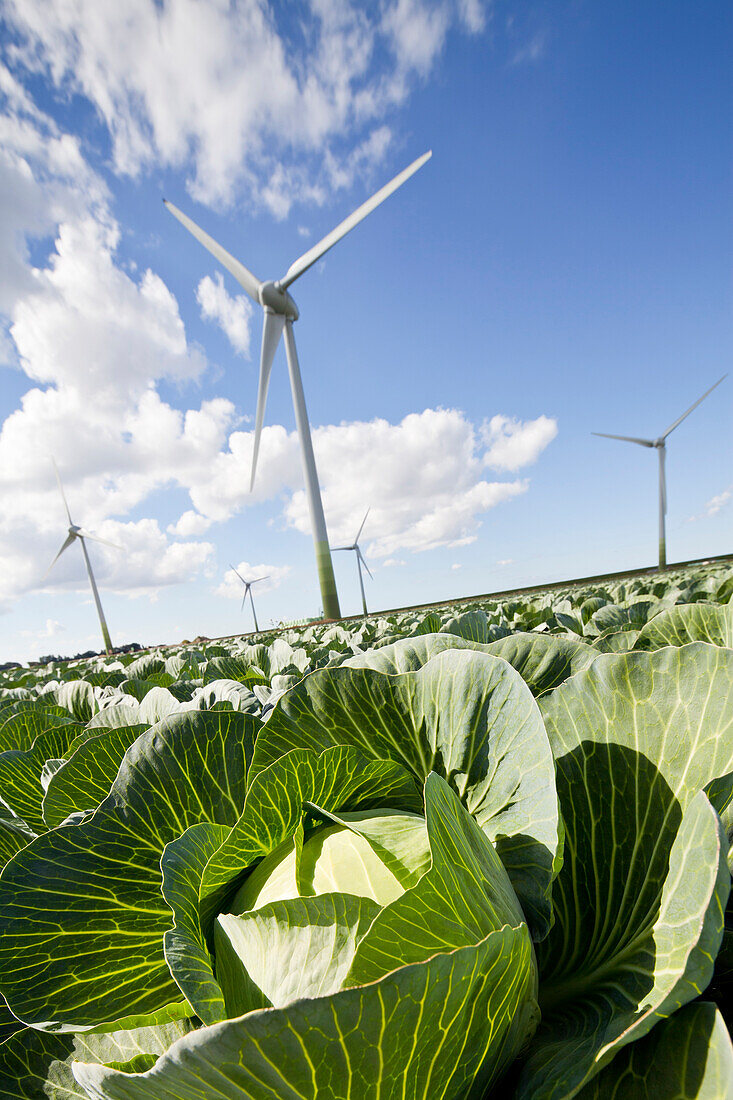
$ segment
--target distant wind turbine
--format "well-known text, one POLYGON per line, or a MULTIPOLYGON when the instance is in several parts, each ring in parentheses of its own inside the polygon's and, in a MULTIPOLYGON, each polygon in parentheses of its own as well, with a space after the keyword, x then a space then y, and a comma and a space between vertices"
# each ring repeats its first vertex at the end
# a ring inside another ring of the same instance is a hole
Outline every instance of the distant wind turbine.
POLYGON ((244 609, 245 602, 248 594, 249 594, 255 628, 255 632, 259 633, 259 628, 251 589, 253 585, 263 580, 268 579, 270 574, 250 581, 245 580, 232 564, 229 565, 232 570, 242 582, 245 588, 240 611, 244 609))
POLYGON ((340 611, 299 365, 293 331, 293 322, 299 318, 298 308, 288 291, 289 287, 343 237, 414 174, 432 156, 430 151, 417 159, 358 208, 320 241, 295 261, 278 281, 261 281, 228 252, 171 203, 164 200, 168 209, 240 284, 248 295, 264 308, 264 318, 250 492, 254 483, 270 374, 275 353, 283 330, 297 427, 300 440, 307 498, 309 507, 324 614, 326 618, 340 618, 340 611))
POLYGON ((717 381, 680 416, 667 428, 665 432, 654 440, 595 432, 591 433, 597 436, 631 442, 645 447, 657 449, 659 460, 659 568, 664 568, 666 564, 666 550, 665 517, 667 509, 666 474, 665 475, 666 440, 670 433, 727 377, 727 373, 717 381))
POLYGON ((361 568, 363 564, 369 575, 373 579, 371 572, 368 567, 358 544, 358 541, 369 513, 368 508, 353 544, 336 548, 333 549, 336 551, 354 551, 356 555, 364 615, 367 616, 368 612, 361 568))
POLYGON ((56 477, 65 508, 69 523, 68 532, 66 539, 46 572, 43 579, 47 577, 56 562, 68 547, 77 539, 80 543, 101 627, 106 652, 111 653, 112 645, 108 628, 85 542, 87 538, 119 549, 123 548, 102 538, 93 535, 84 529, 73 523, 55 459, 52 458, 56 477))

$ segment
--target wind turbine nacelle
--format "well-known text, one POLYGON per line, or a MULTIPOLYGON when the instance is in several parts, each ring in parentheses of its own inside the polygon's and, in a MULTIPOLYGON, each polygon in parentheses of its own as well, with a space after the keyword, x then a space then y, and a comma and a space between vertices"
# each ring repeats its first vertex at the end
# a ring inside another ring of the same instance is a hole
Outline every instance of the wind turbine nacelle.
POLYGON ((652 446, 657 449, 661 448, 665 448, 666 444, 664 438, 657 438, 652 442, 652 446))
POLYGON ((297 306, 288 291, 281 288, 277 283, 270 281, 262 284, 259 289, 259 297, 261 305, 266 309, 276 314, 283 315, 287 318, 294 321, 298 319, 299 313, 297 306))

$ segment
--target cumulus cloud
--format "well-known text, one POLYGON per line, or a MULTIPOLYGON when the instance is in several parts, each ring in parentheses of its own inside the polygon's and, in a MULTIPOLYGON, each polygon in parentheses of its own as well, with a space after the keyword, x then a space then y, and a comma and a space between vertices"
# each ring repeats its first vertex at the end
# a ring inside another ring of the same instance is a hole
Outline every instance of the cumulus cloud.
MULTIPOLYGON (((95 526, 93 533, 115 546, 93 541, 87 545, 96 578, 106 588, 130 596, 149 594, 164 586, 192 579, 197 574, 212 567, 214 548, 211 543, 189 542, 170 542, 153 518, 133 522, 108 520, 95 526)), ((88 582, 80 547, 72 543, 45 578, 36 586, 48 591, 86 590, 88 582)), ((50 544, 56 549, 57 538, 50 544)))
POLYGON ((206 360, 196 348, 188 348, 177 302, 160 277, 147 269, 137 283, 117 266, 114 258, 120 232, 89 217, 61 224, 47 267, 33 270, 33 289, 15 305, 10 332, 18 350, 21 366, 29 378, 94 398, 95 407, 129 405, 159 379, 182 381, 196 379, 205 370, 206 360))
POLYGON ((250 302, 245 295, 230 296, 224 286, 222 274, 218 271, 213 278, 206 276, 199 282, 196 291, 196 298, 204 318, 218 323, 235 351, 247 358, 250 356, 251 322, 253 310, 250 302))
POLYGON ((182 538, 186 538, 203 534, 211 525, 212 521, 193 510, 186 510, 179 518, 175 524, 168 525, 167 530, 169 533, 182 538))
MULTIPOLYGON (((28 242, 53 233, 60 220, 92 212, 99 218, 105 220, 107 192, 105 184, 85 161, 77 138, 60 132, 52 119, 39 110, 13 74, 0 62, 0 225, 0 312, 9 315, 18 299, 34 287, 32 267, 29 262, 28 242)), ((8 359, 9 346, 4 344, 4 357, 8 359)))
POLYGON ((484 465, 497 470, 513 471, 534 463, 545 448, 556 437, 558 429, 556 420, 543 415, 534 420, 523 421, 497 414, 482 426, 482 438, 487 447, 484 457, 484 465))
POLYGON ((246 561, 241 561, 232 569, 227 570, 222 581, 214 590, 214 594, 229 599, 242 600, 245 591, 243 583, 237 573, 247 582, 258 580, 253 590, 256 596, 263 595, 278 588, 291 573, 291 566, 279 566, 265 563, 253 564, 246 561))
MULTIPOLYGON (((0 429, 0 487, 5 505, 0 520, 0 598, 6 603, 43 585, 43 573, 64 539, 68 522, 55 481, 51 455, 59 461, 74 519, 101 534, 112 516, 123 516, 158 488, 178 483, 224 446, 235 415, 231 403, 217 398, 182 413, 162 400, 156 387, 163 380, 181 385, 197 380, 208 366, 200 350, 188 344, 175 296, 150 268, 133 277, 121 268, 117 254, 120 230, 111 214, 106 188, 82 157, 79 144, 39 110, 8 70, 0 66, 1 135, 0 178, 7 184, 0 216, 0 310, 8 319, 3 329, 4 355, 33 383, 0 429), (41 237, 48 252, 35 266, 29 260, 29 245, 41 237)), ((125 526, 127 553, 115 559, 113 551, 95 545, 92 552, 101 581, 131 595, 188 579, 194 572, 209 569, 213 548, 209 543, 171 543, 152 519, 125 526)), ((57 564, 45 587, 78 589, 87 583, 78 548, 71 547, 57 564)))
POLYGON ((106 7, 100 19, 98 0, 80 0, 73 4, 49 3, 45 0, 6 0, 6 16, 22 40, 16 53, 30 70, 41 71, 61 90, 82 93, 93 104, 111 136, 113 165, 118 172, 134 176, 154 166, 191 168, 190 192, 206 203, 231 202, 239 191, 284 217, 294 201, 321 201, 337 178, 347 187, 365 161, 352 157, 355 143, 378 158, 390 142, 385 116, 404 100, 416 80, 424 79, 436 64, 451 29, 476 35, 486 22, 481 0, 389 0, 381 5, 365 6, 344 1, 316 0, 299 12, 299 35, 288 35, 283 14, 262 0, 143 0, 106 7))
MULTIPOLYGON (((351 542, 368 506, 370 510, 361 540, 373 557, 395 558, 400 550, 422 551, 445 545, 465 545, 475 539, 483 513, 527 490, 527 480, 489 481, 483 476, 486 464, 482 433, 458 410, 432 409, 408 415, 396 425, 384 419, 319 427, 312 432, 330 538, 333 544, 351 542)), ((310 535, 310 521, 301 477, 298 437, 279 426, 264 428, 254 494, 247 493, 254 433, 237 431, 230 434, 228 450, 217 455, 206 470, 206 476, 190 487, 191 500, 200 514, 223 521, 246 505, 279 496, 284 500, 283 515, 288 526, 310 535)), ((538 456, 536 444, 531 450, 532 461, 538 456)))

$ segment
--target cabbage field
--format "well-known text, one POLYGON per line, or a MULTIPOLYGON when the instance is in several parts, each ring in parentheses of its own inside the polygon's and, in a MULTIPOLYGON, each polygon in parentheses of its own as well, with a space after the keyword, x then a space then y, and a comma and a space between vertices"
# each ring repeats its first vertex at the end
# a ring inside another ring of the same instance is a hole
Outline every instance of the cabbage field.
POLYGON ((733 568, 724 562, 609 582, 258 635, 258 645, 242 638, 4 671, 0 676, 0 1030, 0 1096, 9 1100, 561 1100, 722 1100, 733 1096, 733 905, 730 901, 733 808, 733 568))

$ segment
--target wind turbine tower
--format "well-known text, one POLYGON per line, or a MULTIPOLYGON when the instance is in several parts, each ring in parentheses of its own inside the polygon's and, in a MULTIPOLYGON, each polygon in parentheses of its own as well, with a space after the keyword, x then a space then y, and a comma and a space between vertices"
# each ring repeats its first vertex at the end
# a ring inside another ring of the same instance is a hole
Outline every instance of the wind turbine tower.
POLYGON ((292 324, 299 318, 299 312, 288 288, 342 238, 424 165, 431 155, 428 151, 401 172, 358 208, 320 241, 291 264, 284 276, 276 281, 262 281, 171 203, 163 200, 169 210, 239 283, 248 295, 264 309, 264 315, 250 492, 254 482, 270 374, 275 353, 283 332, 297 429, 300 441, 306 493, 309 508, 324 614, 327 619, 340 618, 340 610, 300 371, 292 324))
POLYGON ((59 488, 63 501, 69 524, 67 537, 45 574, 44 579, 50 572, 57 560, 74 541, 78 540, 81 546, 90 584, 101 627, 105 649, 108 654, 112 652, 112 644, 105 616, 103 611, 99 594, 85 540, 90 539, 118 549, 123 549, 115 544, 92 534, 73 523, 56 462, 52 459, 59 488))
POLYGON ((259 634, 259 628, 251 589, 253 585, 269 578, 269 575, 249 581, 245 580, 240 573, 236 570, 234 566, 230 564, 231 569, 242 582, 245 587, 240 612, 244 609, 245 602, 248 594, 249 594, 254 622, 255 630, 259 634))
POLYGON ((368 616, 368 612, 363 581, 361 566, 363 564, 369 575, 373 579, 372 575, 363 557, 358 541, 369 513, 368 508, 353 544, 336 548, 335 551, 354 551, 356 555, 364 616, 368 616))
POLYGON ((666 544, 665 521, 667 509, 666 475, 665 471, 666 449, 666 440, 670 433, 727 377, 727 373, 717 381, 656 439, 647 439, 595 432, 590 433, 597 436, 631 442, 649 448, 653 448, 657 450, 659 462, 659 569, 664 568, 666 564, 666 544))

